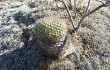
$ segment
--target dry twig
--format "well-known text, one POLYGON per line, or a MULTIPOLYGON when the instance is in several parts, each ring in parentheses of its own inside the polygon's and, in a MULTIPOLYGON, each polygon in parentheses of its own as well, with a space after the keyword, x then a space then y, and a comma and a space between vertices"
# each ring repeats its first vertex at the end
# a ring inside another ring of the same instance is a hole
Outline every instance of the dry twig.
POLYGON ((76 6, 76 0, 74 0, 74 4, 75 14, 73 19, 75 19, 77 11, 76 6))
POLYGON ((103 7, 105 7, 110 6, 110 0, 108 1, 107 2, 100 5, 91 11, 92 12, 85 13, 85 15, 83 15, 79 22, 77 27, 75 29, 76 32, 79 28, 82 22, 85 18, 86 17, 98 10, 103 7))
POLYGON ((70 21, 73 27, 73 30, 75 30, 75 28, 73 20, 68 7, 64 1, 65 0, 60 0, 58 1, 62 2, 66 9, 70 19, 70 21))
POLYGON ((88 9, 90 4, 90 0, 88 2, 88 3, 85 13, 89 12, 88 11, 88 9))
POLYGON ((88 5, 86 9, 85 13, 82 17, 78 23, 77 27, 74 26, 73 19, 68 8, 68 7, 64 1, 65 0, 58 0, 63 3, 63 4, 66 9, 69 16, 70 21, 73 27, 73 29, 69 31, 72 31, 70 32, 71 34, 78 30, 82 22, 85 18, 86 17, 98 10, 103 7, 105 7, 110 6, 110 0, 105 3, 103 3, 91 11, 90 12, 86 12, 88 11, 89 3, 90 5, 90 0, 88 1, 88 5))

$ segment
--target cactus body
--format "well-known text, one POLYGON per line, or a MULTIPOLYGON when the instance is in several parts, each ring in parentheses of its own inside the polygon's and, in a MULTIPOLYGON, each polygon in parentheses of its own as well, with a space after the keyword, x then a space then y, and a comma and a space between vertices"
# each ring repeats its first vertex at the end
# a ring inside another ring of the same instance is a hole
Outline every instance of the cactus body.
POLYGON ((53 18, 43 18, 45 19, 41 19, 41 20, 37 22, 35 30, 36 36, 39 40, 46 43, 51 42, 56 42, 62 37, 65 35, 67 30, 66 29, 66 25, 63 21, 53 18))

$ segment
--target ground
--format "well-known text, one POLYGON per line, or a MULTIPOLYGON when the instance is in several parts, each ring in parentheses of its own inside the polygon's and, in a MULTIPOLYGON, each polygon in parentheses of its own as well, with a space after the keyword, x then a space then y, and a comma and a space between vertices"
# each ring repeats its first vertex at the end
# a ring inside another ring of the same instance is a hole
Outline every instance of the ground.
MULTIPOLYGON (((58 6, 54 6, 57 4, 49 3, 47 5, 47 3, 40 1, 36 1, 36 3, 35 4, 29 0, 15 0, 9 0, 11 1, 2 0, 2 2, 0 2, 0 70, 110 70, 110 24, 110 7, 106 7, 102 8, 89 16, 84 20, 78 31, 76 31, 73 35, 69 37, 71 39, 73 46, 74 44, 75 51, 71 54, 60 60, 54 60, 51 58, 43 55, 41 49, 40 51, 39 44, 34 40, 33 39, 34 35, 33 34, 33 30, 35 26, 35 21, 36 21, 42 18, 51 16, 58 17, 65 20, 69 26, 70 29, 71 27, 71 26, 68 19, 68 16, 64 7, 59 5, 58 6)), ((82 15, 83 14, 82 10, 83 11, 87 5, 87 0, 83 0, 83 1, 81 4, 81 8, 78 13, 75 21, 74 22, 74 23, 76 27, 77 23, 82 15)), ((91 0, 91 5, 90 3, 89 11, 101 4, 102 3, 97 0, 91 0)), ((74 14, 74 9, 70 11, 73 16, 74 14)), ((107 0, 101 0, 104 2, 107 0)))

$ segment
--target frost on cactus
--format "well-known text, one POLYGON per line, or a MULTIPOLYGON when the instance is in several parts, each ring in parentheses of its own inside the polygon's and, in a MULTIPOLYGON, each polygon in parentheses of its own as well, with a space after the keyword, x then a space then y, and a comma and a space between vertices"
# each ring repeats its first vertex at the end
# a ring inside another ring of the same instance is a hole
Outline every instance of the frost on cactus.
POLYGON ((37 39, 44 43, 55 43, 56 42, 65 35, 67 30, 66 29, 66 23, 65 23, 61 20, 54 18, 50 17, 52 18, 46 17, 48 18, 44 18, 36 22, 36 26, 35 31, 37 39))

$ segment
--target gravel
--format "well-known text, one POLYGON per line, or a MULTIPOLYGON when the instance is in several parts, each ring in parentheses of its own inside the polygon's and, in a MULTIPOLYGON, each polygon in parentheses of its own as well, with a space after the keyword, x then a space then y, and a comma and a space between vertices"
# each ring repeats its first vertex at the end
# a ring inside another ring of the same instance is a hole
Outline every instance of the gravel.
MULTIPOLYGON (((77 32, 74 33, 72 37, 68 37, 72 39, 72 44, 74 44, 75 51, 74 52, 63 59, 61 60, 54 60, 49 57, 43 55, 41 49, 40 51, 39 43, 37 43, 34 39, 33 41, 34 35, 33 31, 35 26, 35 21, 36 21, 44 17, 52 16, 59 17, 63 19, 67 20, 68 16, 65 16, 65 12, 66 12, 62 6, 58 8, 59 7, 55 7, 55 4, 53 4, 49 3, 48 6, 45 2, 41 1, 27 0, 10 0, 8 1, 4 0, 0 0, 1 1, 0 4, 0 70, 59 70, 57 69, 62 70, 110 70, 110 24, 110 7, 106 7, 102 8, 89 16, 83 21, 83 23, 77 32)), ((97 6, 101 4, 98 0, 91 0, 91 5, 90 3, 89 11, 90 11, 97 6)), ((84 5, 84 9, 86 5, 87 7, 87 0, 83 0, 82 4, 82 8, 84 5)), ((72 12, 72 9, 70 12, 72 13, 74 10, 74 8, 72 12)), ((101 0, 105 2, 107 0, 101 0)), ((78 20, 74 21, 76 22, 80 21, 78 20)))

